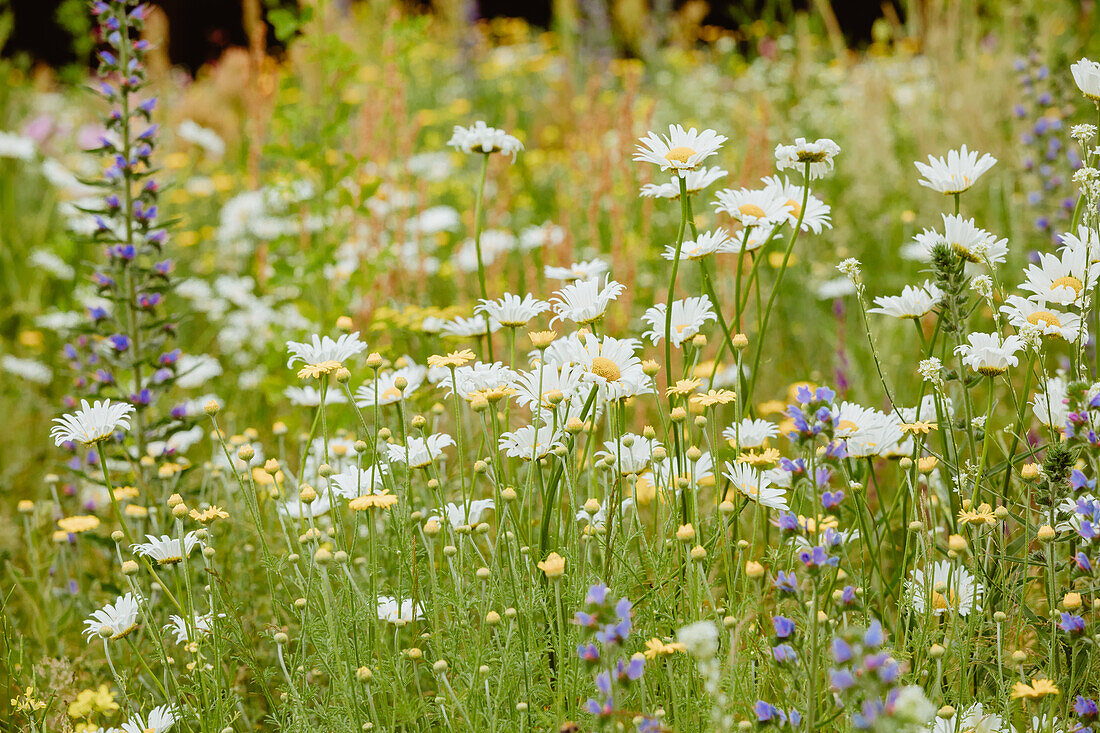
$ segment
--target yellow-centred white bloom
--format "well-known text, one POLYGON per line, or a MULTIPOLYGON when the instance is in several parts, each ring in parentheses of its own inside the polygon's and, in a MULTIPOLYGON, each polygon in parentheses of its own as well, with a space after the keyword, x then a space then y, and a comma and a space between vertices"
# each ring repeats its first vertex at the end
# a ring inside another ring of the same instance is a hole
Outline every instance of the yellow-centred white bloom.
POLYGON ((556 316, 551 320, 551 325, 561 320, 570 320, 580 324, 592 323, 602 317, 609 303, 617 298, 625 289, 624 285, 605 276, 602 286, 598 280, 579 280, 566 285, 555 293, 551 301, 556 316))
POLYGON ((308 342, 287 342, 286 346, 290 356, 287 362, 288 369, 300 362, 304 365, 299 372, 299 376, 318 376, 333 372, 341 366, 348 359, 366 350, 367 345, 358 339, 359 331, 348 334, 342 334, 335 340, 327 336, 322 337, 313 333, 308 342))
POLYGON ((737 190, 725 189, 718 192, 714 204, 716 211, 726 213, 744 227, 769 227, 788 221, 794 210, 786 196, 780 191, 774 188, 754 189, 742 188, 737 190))
POLYGON ((502 130, 488 126, 484 121, 477 121, 471 127, 454 126, 452 136, 447 144, 451 147, 466 153, 481 153, 485 154, 500 153, 511 156, 514 161, 518 152, 524 149, 523 145, 518 139, 502 130))
POLYGON ((693 127, 686 131, 681 125, 675 124, 669 126, 669 134, 665 136, 650 132, 640 140, 636 148, 635 161, 648 162, 658 165, 662 171, 670 169, 683 178, 690 171, 698 169, 703 160, 717 153, 727 138, 710 129, 699 132, 693 127))
POLYGON ((74 413, 65 415, 54 419, 55 425, 51 430, 51 436, 58 447, 67 442, 73 442, 90 445, 109 439, 117 429, 129 430, 130 426, 129 416, 134 412, 134 406, 124 403, 113 403, 109 399, 101 401, 96 401, 91 405, 85 400, 81 400, 81 408, 74 413))
POLYGON ((158 537, 151 535, 145 535, 148 542, 135 545, 133 550, 135 554, 154 559, 159 565, 174 564, 183 561, 184 551, 189 556, 195 547, 203 544, 198 539, 195 532, 189 532, 184 537, 182 548, 180 540, 166 535, 158 537))
POLYGON ((730 480, 733 487, 743 495, 763 506, 774 509, 784 511, 789 510, 784 490, 773 485, 768 474, 760 471, 751 465, 744 463, 732 464, 726 461, 723 475, 730 480))
MULTIPOLYGON (((736 246, 727 233, 722 227, 711 231, 700 232, 694 240, 685 240, 680 249, 680 261, 697 260, 712 254, 735 251, 736 246)), ((676 245, 666 245, 662 254, 663 258, 670 261, 676 259, 676 245)))
POLYGON ((984 588, 966 569, 944 560, 932 564, 928 569, 915 569, 905 585, 910 602, 917 613, 925 613, 927 608, 934 615, 938 616, 948 612, 957 613, 962 616, 967 616, 973 611, 980 611, 984 588))
MULTIPOLYGON (((688 171, 685 177, 686 187, 688 194, 694 194, 708 187, 712 184, 728 175, 729 172, 718 167, 703 167, 696 170, 688 171)), ((640 191, 640 196, 648 198, 661 198, 674 200, 680 197, 680 189, 677 175, 673 175, 669 182, 661 184, 644 184, 640 191)))
POLYGON ((119 596, 113 604, 107 604, 101 609, 94 611, 85 621, 85 636, 91 641, 102 633, 110 632, 105 638, 116 640, 124 637, 137 628, 141 598, 128 591, 125 595, 119 596))
POLYGON ((926 281, 923 286, 916 287, 909 285, 904 286, 902 293, 897 296, 881 296, 874 299, 875 307, 869 308, 867 312, 886 315, 901 319, 917 319, 932 311, 943 295, 941 290, 934 284, 926 281))
POLYGON ((923 177, 918 183, 923 186, 946 195, 960 194, 973 186, 979 177, 996 165, 997 159, 988 154, 981 154, 976 151, 969 151, 964 144, 960 149, 949 151, 946 158, 928 155, 928 165, 918 161, 913 163, 923 177))
POLYGON ((389 405, 406 399, 422 386, 427 376, 428 369, 406 358, 406 365, 396 370, 380 372, 377 377, 377 381, 370 379, 357 389, 354 396, 358 407, 372 407, 376 405, 389 405))
POLYGON ((801 173, 805 171, 807 164, 809 165, 809 180, 815 180, 822 177, 833 170, 835 157, 840 153, 840 148, 832 139, 823 138, 812 142, 800 137, 795 140, 794 144, 787 145, 779 144, 775 150, 776 166, 778 170, 793 169, 801 173))
POLYGON ((543 425, 536 428, 530 424, 516 430, 503 433, 499 439, 498 444, 499 449, 509 457, 518 458, 529 460, 541 458, 547 455, 560 444, 557 434, 550 425, 543 425))
POLYGON ((1018 365, 1017 352, 1024 346, 1018 336, 1013 335, 1002 339, 1001 335, 996 333, 970 333, 967 338, 968 343, 959 345, 955 348, 955 352, 961 355, 963 363, 975 371, 987 376, 994 376, 1004 373, 1007 369, 1018 365))
POLYGON ((161 705, 153 709, 146 718, 136 714, 122 725, 122 733, 164 733, 173 727, 177 719, 175 708, 167 705, 161 705))
MULTIPOLYGON (((715 321, 717 317, 707 295, 672 301, 671 332, 670 338, 672 345, 678 348, 698 334, 705 323, 709 321, 715 321)), ((641 319, 651 327, 643 334, 643 338, 649 338, 654 345, 664 340, 666 316, 666 303, 659 303, 646 310, 641 319)))
POLYGON ((609 264, 597 258, 586 261, 576 262, 567 267, 544 266, 544 274, 547 279, 570 282, 578 280, 595 280, 609 272, 609 264))
POLYGON ((1041 305, 1016 295, 1009 295, 1000 310, 1008 316, 1010 324, 1018 329, 1027 324, 1038 327, 1045 336, 1057 337, 1073 343, 1084 333, 1080 316, 1049 307, 1045 304, 1041 305))
POLYGON ((1100 63, 1082 58, 1070 66, 1073 78, 1080 91, 1088 98, 1095 101, 1100 101, 1100 63))
POLYGON ((522 297, 511 293, 505 293, 499 300, 480 300, 479 305, 475 307, 475 313, 485 314, 500 322, 502 326, 516 328, 524 325, 529 321, 549 309, 551 305, 545 301, 534 298, 532 294, 527 294, 522 297))
POLYGON ((408 437, 405 446, 394 443, 386 445, 387 456, 391 462, 405 463, 411 468, 424 468, 440 457, 444 448, 454 445, 454 439, 449 434, 438 433, 430 435, 426 438, 416 437, 408 437))

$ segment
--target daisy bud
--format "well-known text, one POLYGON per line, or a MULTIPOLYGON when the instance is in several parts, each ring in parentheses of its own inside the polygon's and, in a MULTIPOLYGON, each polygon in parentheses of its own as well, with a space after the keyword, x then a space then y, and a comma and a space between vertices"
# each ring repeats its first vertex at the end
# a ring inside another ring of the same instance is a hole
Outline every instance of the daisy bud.
POLYGON ((696 428, 703 429, 707 426, 707 418, 703 415, 699 415, 694 418, 694 423, 696 428))
POLYGON ((1021 664, 1028 658, 1025 652, 1021 650, 1015 650, 1012 655, 1012 659, 1016 664, 1021 664))
POLYGON ((947 720, 952 718, 955 716, 956 712, 955 708, 949 705, 945 705, 937 711, 937 715, 940 719, 947 720))
POLYGON ((913 532, 918 532, 923 530, 924 526, 922 521, 918 520, 914 520, 908 524, 908 529, 913 532))
POLYGON ((948 545, 950 549, 958 553, 965 552, 968 548, 968 544, 965 538, 957 534, 952 534, 948 540, 948 545))
POLYGON ((457 548, 452 545, 448 545, 443 548, 443 552, 446 557, 454 557, 457 553, 457 548))
POLYGON ((24 514, 28 514, 33 513, 34 509, 34 502, 29 500, 20 500, 17 507, 19 513, 24 514))
POLYGON ((765 569, 761 563, 754 561, 748 561, 745 566, 745 572, 747 577, 755 579, 761 578, 765 573, 765 569))
POLYGON ((719 510, 723 515, 728 516, 732 515, 736 510, 734 503, 728 500, 723 500, 719 505, 719 510))
POLYGON ((367 666, 361 666, 356 671, 356 677, 359 682, 366 684, 371 682, 373 675, 372 671, 367 666))
POLYGON ((122 563, 122 572, 124 575, 131 576, 137 573, 139 569, 138 562, 131 560, 127 560, 122 563))
POLYGON ((326 565, 333 559, 333 555, 327 548, 321 547, 317 549, 314 555, 314 561, 320 565, 326 565))
POLYGON ((670 411, 670 420, 675 423, 682 423, 686 418, 686 412, 683 407, 677 407, 670 411))
POLYGON ((209 416, 213 416, 217 415, 221 408, 220 404, 216 400, 212 399, 206 402, 204 406, 204 412, 209 416))
POLYGON ((354 328, 354 323, 351 317, 345 315, 337 318, 336 323, 336 328, 342 331, 351 332, 354 328))
POLYGON ((176 506, 172 508, 172 515, 177 519, 181 519, 185 518, 188 514, 189 510, 186 505, 181 503, 176 506))
POLYGON ((436 661, 433 665, 433 671, 438 674, 443 674, 447 671, 449 666, 446 660, 440 660, 436 661))
POLYGON ((307 603, 305 598, 299 598, 295 600, 294 605, 297 610, 301 610, 306 607, 307 603))
POLYGON ((322 478, 327 478, 337 473, 328 463, 322 464, 318 467, 318 473, 322 478))
POLYGON ((516 704, 516 710, 522 713, 528 711, 528 704, 525 702, 520 702, 516 704))
POLYGON ((410 659, 415 661, 421 659, 423 655, 421 649, 417 647, 414 647, 409 649, 405 650, 405 655, 410 659))
POLYGON ((173 508, 178 505, 183 503, 183 497, 178 493, 173 493, 168 499, 166 503, 168 507, 173 508))
POLYGON ((473 466, 473 470, 475 474, 485 474, 488 469, 488 464, 483 460, 477 460, 473 466))
POLYGON ((676 533, 676 539, 682 543, 686 543, 694 540, 696 534, 693 526, 689 523, 680 526, 676 533))
POLYGON ((348 559, 347 551, 339 550, 333 554, 333 560, 338 564, 345 564, 348 559))
POLYGON ((738 730, 742 733, 747 733, 752 730, 752 723, 747 720, 742 720, 738 722, 738 730))
POLYGON ((570 417, 566 424, 566 431, 574 435, 578 434, 585 428, 583 423, 578 417, 570 417))
POLYGON ((993 614, 994 621, 998 623, 1004 623, 1007 619, 1007 615, 1002 611, 998 611, 993 614))
POLYGON ((1071 593, 1066 593, 1063 599, 1063 606, 1068 610, 1074 610, 1081 607, 1082 603, 1082 599, 1080 594, 1075 592, 1069 592, 1071 593))
POLYGON ((1036 536, 1042 542, 1050 542, 1054 540, 1056 536, 1055 530, 1049 525, 1043 525, 1038 530, 1036 536))
POLYGON ((946 648, 937 643, 932 645, 929 649, 929 656, 934 659, 938 659, 943 657, 946 652, 946 648))
POLYGON ((508 607, 505 611, 505 617, 511 620, 517 617, 517 610, 513 607, 508 607))
POLYGON ((919 458, 917 462, 918 471, 923 474, 927 474, 932 472, 938 464, 938 459, 934 456, 925 456, 919 458))
POLYGON ((208 546, 203 548, 202 553, 204 557, 208 560, 212 559, 216 553, 215 548, 208 546))
POLYGON ((656 432, 653 426, 647 424, 643 429, 642 433, 643 437, 649 440, 653 440, 656 436, 656 432))
POLYGON ((426 536, 434 537, 439 534, 441 530, 441 524, 435 519, 430 519, 425 524, 423 530, 426 536))
POLYGON ((706 558, 707 552, 704 547, 700 545, 696 545, 696 546, 692 548, 690 552, 690 556, 693 561, 701 561, 706 558))
POLYGON ((517 493, 515 489, 509 486, 504 489, 501 493, 501 497, 506 501, 515 501, 517 497, 517 493))
POLYGON ((281 645, 286 645, 288 642, 288 637, 286 633, 282 632, 277 632, 274 636, 274 640, 276 644, 281 645))
POLYGON ((366 359, 366 366, 371 369, 378 369, 383 365, 384 361, 381 355, 376 352, 371 352, 366 359))
POLYGON ((306 504, 310 504, 317 499, 317 493, 309 484, 302 484, 300 489, 299 496, 301 501, 306 504))
POLYGON ((107 624, 102 624, 98 630, 98 634, 100 637, 105 639, 111 637, 114 633, 114 632, 111 626, 107 624))
POLYGON ((585 512, 592 516, 599 512, 600 508, 600 503, 595 497, 587 499, 583 506, 585 512))
POLYGON ((491 611, 486 614, 485 621, 490 626, 495 626, 499 624, 501 620, 500 614, 495 611, 491 611))
POLYGON ((287 434, 289 429, 285 423, 281 421, 276 421, 272 426, 272 433, 276 436, 283 436, 287 434))
POLYGON ((700 460, 702 456, 702 452, 699 448, 695 446, 690 446, 686 452, 686 456, 688 460, 694 463, 700 460))
POLYGON ((692 346, 697 349, 700 350, 705 348, 707 344, 707 337, 703 334, 698 334, 692 338, 692 346))
POLYGON ((1009 512, 1006 506, 998 506, 994 511, 994 516, 999 520, 1003 521, 1009 517, 1009 512))
POLYGON ((899 465, 902 469, 908 471, 913 465, 913 461, 911 457, 906 456, 899 459, 899 465))
POLYGON ((434 491, 438 489, 440 485, 438 479, 432 478, 427 482, 427 486, 429 490, 434 491))
POLYGON ((350 380, 351 374, 349 370, 345 367, 339 367, 335 372, 335 378, 338 383, 343 384, 347 384, 350 380))
POLYGON ((242 460, 247 462, 252 460, 255 455, 255 450, 251 445, 245 444, 240 447, 237 452, 237 456, 242 460))
POLYGON ((120 530, 114 530, 111 535, 112 540, 117 544, 122 542, 125 537, 124 533, 120 530))
POLYGON ((1039 466, 1035 463, 1028 463, 1021 466, 1020 473, 1021 477, 1025 480, 1035 480, 1039 475, 1039 466))
POLYGON ((667 450, 662 446, 658 446, 653 449, 652 453, 652 457, 655 462, 660 463, 667 459, 667 450))
POLYGON ((661 369, 660 365, 655 360, 643 360, 642 365, 643 373, 647 376, 652 377, 656 375, 661 369))
POLYGON ((475 574, 478 579, 483 581, 488 579, 491 575, 491 571, 486 567, 478 568, 475 574))
POLYGON ((482 522, 474 527, 475 534, 479 534, 483 535, 488 533, 490 529, 489 523, 482 522))
POLYGON ((265 472, 273 476, 279 472, 280 468, 278 460, 274 458, 269 458, 265 463, 263 468, 265 472))

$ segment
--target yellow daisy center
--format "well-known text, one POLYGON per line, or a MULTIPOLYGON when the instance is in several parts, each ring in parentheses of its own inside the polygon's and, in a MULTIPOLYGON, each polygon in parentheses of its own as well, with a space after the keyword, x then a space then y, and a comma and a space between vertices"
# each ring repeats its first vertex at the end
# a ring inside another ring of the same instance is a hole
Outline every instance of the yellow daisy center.
POLYGON ((592 359, 591 372, 603 378, 608 381, 617 381, 621 376, 621 370, 615 362, 605 357, 596 357, 592 359))
POLYGON ((749 216, 761 218, 766 215, 764 210, 760 206, 751 203, 747 204, 742 204, 737 210, 744 216, 749 216))
POLYGON ((1046 326, 1051 327, 1060 328, 1061 324, 1058 318, 1052 313, 1048 311, 1037 311, 1027 316, 1026 320, 1033 325, 1038 325, 1041 323, 1046 326))
POLYGON ((1053 290, 1059 287, 1066 287, 1074 290, 1079 296, 1083 289, 1083 283, 1078 279, 1072 276, 1062 276, 1053 281, 1050 289, 1053 290))
POLYGON ((858 430, 858 425, 850 420, 840 420, 837 425, 837 429, 842 430, 854 431, 858 430))
POLYGON ((932 606, 934 609, 947 610, 957 605, 958 599, 954 589, 949 589, 946 597, 939 592, 933 591, 932 598, 932 606))
POLYGON ((665 159, 671 162, 677 162, 685 165, 691 157, 696 155, 696 151, 689 147, 683 146, 671 148, 665 155, 665 159))
POLYGON ((391 386, 382 393, 383 399, 398 399, 401 394, 399 390, 397 390, 395 386, 391 386))
POLYGON ((792 199, 788 199, 785 205, 790 208, 793 215, 797 217, 801 214, 801 210, 802 208, 800 204, 792 199))

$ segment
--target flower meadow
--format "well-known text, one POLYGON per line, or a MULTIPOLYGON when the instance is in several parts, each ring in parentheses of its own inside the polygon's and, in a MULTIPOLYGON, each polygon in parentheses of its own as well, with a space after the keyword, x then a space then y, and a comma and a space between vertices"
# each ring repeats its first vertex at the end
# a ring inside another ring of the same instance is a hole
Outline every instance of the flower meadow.
POLYGON ((1073 733, 1100 726, 1100 501, 1095 494, 1100 452, 1100 62, 1067 53, 1074 11, 1053 3, 1031 8, 1038 31, 1025 47, 987 19, 927 15, 928 29, 878 24, 871 49, 835 53, 827 30, 758 22, 736 35, 701 27, 693 40, 636 36, 642 54, 580 64, 605 52, 575 23, 541 34, 515 20, 477 24, 365 5, 349 10, 311 3, 273 18, 285 49, 268 53, 263 32, 191 80, 166 66, 162 15, 136 0, 93 1, 94 73, 78 91, 5 61, 0 103, 0 241, 4 242, 3 397, 11 429, 0 452, 1 730, 135 733, 174 731, 883 731, 945 733, 1073 733))

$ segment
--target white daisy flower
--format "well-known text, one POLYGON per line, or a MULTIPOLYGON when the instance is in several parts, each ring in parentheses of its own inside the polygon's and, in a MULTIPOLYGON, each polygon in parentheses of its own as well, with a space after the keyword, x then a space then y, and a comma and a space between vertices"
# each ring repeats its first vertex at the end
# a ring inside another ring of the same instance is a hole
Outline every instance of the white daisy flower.
POLYGON ((1088 247, 1081 242, 1079 246, 1063 246, 1058 254, 1040 253, 1040 263, 1027 266, 1025 270, 1025 282, 1020 285, 1021 289, 1033 292, 1035 300, 1045 303, 1080 306, 1089 292, 1094 289, 1100 276, 1100 266, 1093 265, 1090 260, 1088 247))
POLYGON ((652 454, 654 449, 661 446, 660 442, 632 433, 626 433, 617 441, 613 440, 603 442, 604 450, 597 452, 597 456, 603 458, 609 458, 618 465, 619 470, 622 475, 638 474, 645 471, 652 459, 652 454))
POLYGON ((640 345, 637 339, 618 339, 608 336, 599 338, 587 332, 582 339, 572 343, 569 361, 582 365, 585 371, 583 377, 585 381, 597 385, 600 397, 605 400, 613 400, 652 392, 651 380, 645 375, 640 360, 635 354, 640 345))
POLYGON ((403 599, 399 605, 395 598, 388 596, 378 596, 377 615, 379 620, 394 624, 407 624, 415 620, 424 618, 423 608, 418 604, 414 604, 411 598, 403 599))
POLYGON ((573 399, 580 394, 583 381, 584 367, 572 364, 562 364, 547 363, 536 366, 533 370, 517 372, 511 386, 516 390, 515 400, 521 405, 541 411, 552 412, 556 409, 548 400, 550 394, 560 392, 563 399, 557 409, 565 409, 573 399))
POLYGON ((101 634, 101 630, 109 629, 110 633, 106 638, 113 640, 122 639, 138 627, 138 616, 142 599, 129 591, 125 595, 119 596, 113 604, 107 604, 101 609, 94 611, 85 621, 85 635, 90 642, 101 634))
POLYGON ((527 460, 542 458, 547 455, 560 444, 557 434, 550 425, 543 425, 536 428, 532 425, 527 425, 514 431, 506 432, 501 435, 498 442, 498 448, 509 457, 527 460))
POLYGON ((1070 412, 1067 402, 1067 386, 1064 379, 1056 376, 1047 379, 1044 392, 1036 393, 1032 405, 1033 414, 1041 425, 1064 431, 1070 412))
MULTIPOLYGON (((909 423, 920 421, 936 420, 938 415, 936 394, 925 394, 919 406, 909 407, 903 407, 899 409, 903 421, 909 423)), ((944 397, 945 420, 953 419, 954 412, 953 403, 950 397, 944 397)))
POLYGON ((455 368, 453 374, 453 378, 448 377, 440 381, 437 385, 447 390, 448 396, 456 390, 462 399, 469 399, 473 393, 489 390, 498 390, 510 388, 516 377, 516 372, 504 366, 502 362, 486 363, 478 361, 471 365, 466 365, 455 368))
POLYGON ((346 499, 351 500, 370 493, 382 490, 384 477, 388 472, 388 465, 379 462, 366 469, 350 466, 346 468, 340 473, 332 475, 329 480, 333 493, 346 499))
POLYGON ((723 436, 734 446, 740 449, 753 449, 761 447, 765 441, 778 436, 779 430, 777 425, 767 420, 745 418, 739 423, 727 427, 723 432, 723 436))
MULTIPOLYGON (((708 451, 704 451, 696 462, 688 462, 686 475, 679 473, 679 467, 676 461, 667 459, 653 466, 652 474, 659 483, 665 486, 676 486, 680 478, 687 478, 691 486, 700 488, 708 484, 713 485, 714 466, 712 454, 708 451)), ((679 495, 678 487, 675 494, 679 495)))
POLYGON ((221 364, 213 357, 206 355, 195 355, 183 354, 177 363, 176 372, 176 385, 184 389, 196 388, 221 375, 223 371, 221 364))
MULTIPOLYGON (((452 527, 473 526, 479 523, 484 512, 489 509, 495 509, 495 501, 491 499, 483 499, 481 500, 471 500, 468 509, 464 504, 448 503, 443 508, 443 513, 452 527)), ((439 515, 435 514, 429 518, 439 520, 439 515)))
POLYGON ((783 511, 789 511, 785 491, 773 485, 768 476, 748 464, 742 463, 731 464, 726 461, 724 476, 729 479, 732 485, 738 492, 765 507, 783 511))
MULTIPOLYGON (((707 295, 672 301, 671 336, 672 345, 678 348, 698 334, 703 325, 709 321, 715 321, 717 317, 707 295)), ((642 317, 642 321, 650 325, 651 329, 643 333, 643 338, 649 338, 655 346, 664 339, 666 315, 666 303, 659 303, 646 310, 642 317)))
POLYGON ((914 570, 911 578, 906 580, 906 588, 910 602, 917 613, 924 613, 929 608, 934 615, 939 616, 949 611, 956 612, 962 616, 967 616, 973 611, 980 611, 984 587, 964 568, 944 560, 933 563, 930 573, 920 568, 914 570))
POLYGON ((1082 58, 1070 66, 1073 78, 1080 91, 1088 98, 1094 101, 1100 101, 1100 64, 1086 58, 1082 58))
POLYGON ((960 345, 955 348, 955 352, 962 355, 962 362, 976 371, 987 376, 994 376, 1004 373, 1007 369, 1018 365, 1018 358, 1016 354, 1023 346, 1023 342, 1015 335, 1003 338, 998 334, 970 333, 968 337, 968 344, 960 345))
MULTIPOLYGON (((685 180, 688 194, 698 193, 712 184, 728 175, 729 172, 718 167, 703 167, 696 170, 688 170, 685 180)), ((680 195, 680 189, 677 175, 673 175, 670 182, 662 184, 646 184, 641 187, 640 196, 649 198, 678 199, 680 195)))
POLYGON ((766 190, 774 191, 777 197, 784 199, 790 211, 788 222, 793 226, 797 224, 801 212, 802 215, 801 231, 812 231, 816 234, 820 234, 824 229, 831 229, 831 207, 812 194, 805 195, 805 187, 793 184, 787 177, 772 176, 761 178, 766 190), (806 197, 805 211, 802 213, 802 199, 806 197))
POLYGON ((943 214, 944 232, 939 240, 949 245, 961 256, 969 262, 999 264, 1004 262, 1008 251, 1006 237, 998 240, 995 235, 976 226, 973 219, 964 219, 960 216, 943 214))
POLYGON ((135 715, 122 725, 122 733, 166 733, 177 721, 175 708, 167 705, 162 705, 152 709, 147 718, 143 718, 139 715, 135 715))
MULTIPOLYGON (((307 385, 303 387, 290 386, 282 392, 293 406, 317 407, 321 404, 321 392, 314 387, 307 385)), ((325 393, 325 405, 345 404, 348 400, 340 390, 330 389, 325 393)))
POLYGON ((960 194, 972 187, 979 177, 996 165, 997 160, 988 154, 981 155, 976 151, 969 151, 964 144, 959 150, 951 150, 945 159, 928 156, 928 164, 917 162, 913 163, 923 177, 919 184, 946 195, 960 194))
POLYGON ((778 144, 775 150, 776 166, 779 170, 791 168, 803 173, 807 162, 809 165, 809 180, 815 180, 822 177, 833 170, 835 156, 840 153, 840 148, 833 140, 825 138, 810 142, 803 138, 797 138, 793 145, 778 144))
POLYGON ((579 280, 595 280, 609 272, 609 265, 600 259, 596 258, 587 261, 575 262, 568 267, 545 266, 544 273, 547 279, 571 282, 579 280))
POLYGON ((13 133, 5 132, 0 129, 0 158, 8 158, 25 161, 31 160, 34 156, 36 152, 36 148, 34 139, 13 133))
POLYGON ((72 442, 90 445, 109 439, 117 429, 129 430, 130 426, 129 416, 134 412, 134 406, 124 403, 112 403, 109 399, 102 401, 96 401, 91 406, 86 400, 81 399, 81 410, 54 419, 55 426, 51 430, 51 436, 59 447, 68 442, 72 442))
POLYGON ((923 286, 917 287, 909 285, 904 286, 902 293, 897 296, 881 296, 874 299, 875 307, 869 308, 867 312, 886 315, 901 319, 917 319, 932 311, 943 295, 942 291, 933 283, 926 281, 923 286))
POLYGON ((442 455, 443 448, 454 445, 454 439, 449 434, 441 433, 435 433, 424 438, 418 437, 408 437, 405 446, 395 443, 388 444, 386 448, 388 459, 393 462, 406 463, 411 468, 425 468, 442 455))
POLYGON ((771 227, 777 224, 789 221, 794 209, 788 204, 789 199, 780 191, 771 188, 755 189, 742 188, 738 190, 725 189, 718 192, 713 207, 719 212, 727 213, 744 227, 771 227))
POLYGON ((545 301, 536 299, 530 293, 522 297, 506 292, 500 299, 495 301, 479 300, 479 305, 475 307, 474 312, 488 315, 493 319, 500 322, 502 326, 515 328, 525 325, 532 319, 550 309, 550 304, 545 301))
MULTIPOLYGON (((947 718, 937 716, 933 721, 929 730, 933 733, 959 733, 963 731, 970 733, 1008 733, 1012 726, 1006 726, 1002 716, 992 712, 985 712, 982 703, 978 702, 968 707, 965 711, 958 713, 947 718)), ((1048 729, 1036 729, 1036 731, 1048 729)))
POLYGON ((1083 334, 1081 316, 1046 308, 1017 295, 1010 295, 1006 300, 1006 304, 999 309, 1008 316, 1010 324, 1018 329, 1026 324, 1037 325, 1045 336, 1058 337, 1070 342, 1075 342, 1083 334))
MULTIPOLYGON (((440 332, 446 335, 454 337, 469 337, 482 336, 486 334, 486 321, 484 317, 479 316, 474 318, 456 317, 446 322, 440 327, 440 332)), ((498 331, 502 326, 499 321, 489 318, 488 325, 492 332, 498 331)))
POLYGON ((694 127, 685 131, 681 125, 670 125, 668 137, 651 132, 641 139, 634 157, 635 161, 655 163, 662 171, 671 169, 682 178, 689 171, 698 169, 703 160, 717 153, 727 138, 709 129, 699 132, 694 127))
POLYGON ((343 365, 344 361, 366 350, 367 345, 359 340, 359 331, 349 334, 342 334, 335 340, 327 336, 321 337, 316 334, 311 335, 309 343, 287 342, 287 351, 291 354, 286 364, 289 369, 300 361, 305 368, 324 369, 323 373, 331 372, 343 365))
MULTIPOLYGON (((169 615, 170 623, 163 628, 174 632, 177 644, 185 644, 198 640, 191 638, 191 632, 185 619, 177 615, 169 615)), ((194 616, 192 625, 196 637, 201 637, 209 635, 213 626, 213 617, 210 613, 194 616)))
MULTIPOLYGON (((711 232, 702 232, 693 240, 684 240, 680 250, 680 261, 697 260, 709 255, 714 254, 734 251, 736 246, 724 229, 719 228, 711 232)), ((676 245, 666 245, 662 254, 663 258, 670 261, 676 259, 676 245)))
POLYGON ((848 455, 858 458, 889 454, 905 437, 900 428, 900 422, 894 414, 888 414, 850 402, 843 402, 836 412, 836 422, 835 433, 836 437, 845 439, 848 455))
POLYGON ((355 393, 355 399, 358 407, 369 407, 393 404, 408 398, 424 384, 428 371, 426 367, 417 364, 406 358, 407 365, 395 370, 379 373, 376 384, 374 379, 369 380, 357 389, 355 393), (398 389, 397 384, 398 379, 404 379, 405 385, 403 389, 398 389))
POLYGON ((571 320, 579 324, 586 324, 594 322, 603 316, 609 303, 614 300, 625 290, 625 286, 605 276, 602 287, 598 280, 579 280, 569 284, 557 291, 551 301, 556 316, 551 320, 551 325, 560 320, 571 320))
POLYGON ((157 560, 158 565, 174 564, 182 561, 184 556, 184 548, 188 557, 195 547, 203 544, 197 537, 195 532, 189 532, 184 536, 182 548, 180 540, 163 534, 159 539, 153 535, 146 535, 147 542, 134 545, 133 550, 134 554, 157 560))
POLYGON ((1084 225, 1079 225, 1077 235, 1067 232, 1059 234, 1060 249, 1070 249, 1076 252, 1083 252, 1086 259, 1093 265, 1100 261, 1100 239, 1096 231, 1084 225))
POLYGON ((293 519, 304 519, 321 517, 328 513, 332 508, 330 492, 326 491, 317 491, 317 497, 311 503, 305 503, 296 495, 289 498, 278 506, 279 513, 293 519))
POLYGON ((465 153, 482 153, 486 154, 499 153, 511 156, 514 163, 518 152, 524 149, 523 145, 518 139, 502 130, 487 126, 484 121, 478 121, 470 127, 454 126, 452 136, 446 145, 465 153))

